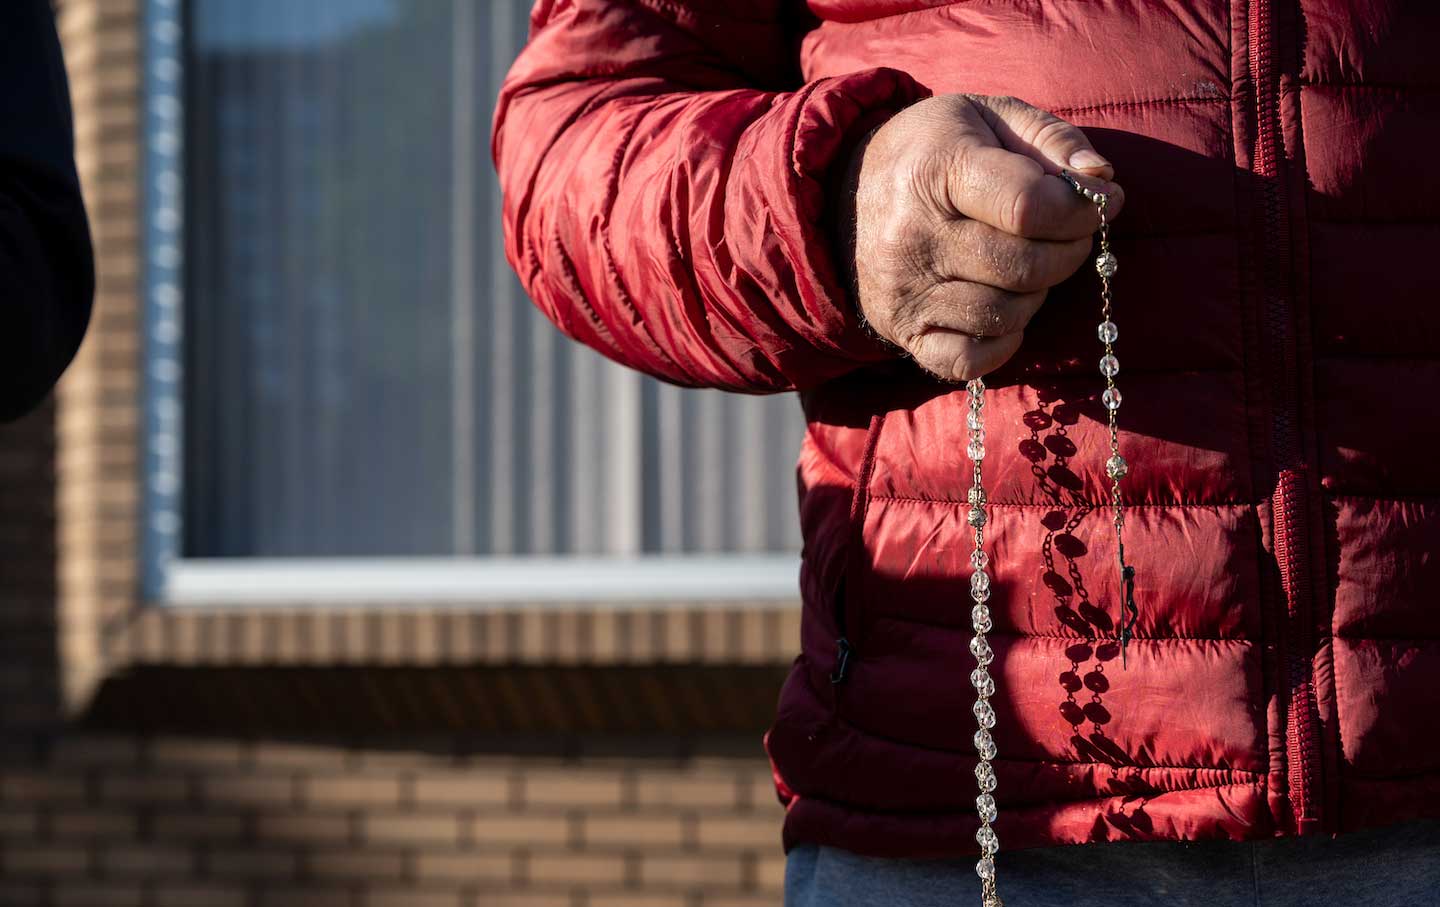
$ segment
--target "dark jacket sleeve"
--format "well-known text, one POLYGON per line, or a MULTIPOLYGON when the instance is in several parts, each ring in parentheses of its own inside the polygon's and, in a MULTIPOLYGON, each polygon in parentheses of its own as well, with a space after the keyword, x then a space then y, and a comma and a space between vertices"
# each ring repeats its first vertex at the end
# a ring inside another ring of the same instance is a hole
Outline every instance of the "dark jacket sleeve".
POLYGON ((89 319, 94 287, 93 259, 87 223, 74 162, 73 131, 67 83, 51 10, 47 0, 5 0, 0 3, 0 420, 13 420, 35 406, 51 388, 77 350, 89 319))
POLYGON ((787 20, 801 4, 788 0, 539 0, 531 19, 530 40, 502 86, 494 125, 493 152, 504 194, 503 217, 508 257, 534 302, 560 329, 617 361, 675 383, 761 393, 813 386, 865 364, 892 358, 891 352, 865 334, 840 280, 826 219, 828 187, 855 139, 868 125, 923 96, 923 89, 897 70, 872 69, 801 83, 796 36, 787 20))

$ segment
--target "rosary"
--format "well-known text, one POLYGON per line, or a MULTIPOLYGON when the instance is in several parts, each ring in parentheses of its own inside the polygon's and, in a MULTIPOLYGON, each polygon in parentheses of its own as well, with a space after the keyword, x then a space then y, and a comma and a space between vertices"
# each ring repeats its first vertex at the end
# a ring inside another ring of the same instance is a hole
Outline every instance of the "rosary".
MULTIPOLYGON (((973 528, 974 548, 971 557, 972 626, 975 632, 969 648, 978 665, 969 676, 977 696, 972 710, 979 727, 973 738, 978 758, 975 775, 979 791, 975 804, 981 822, 975 837, 982 853, 975 869, 982 883, 982 907, 1004 907, 996 887, 995 855, 1000 845, 992 824, 997 816, 995 772, 991 763, 998 753, 991 731, 997 720, 989 699, 997 689, 988 669, 995 655, 985 635, 993 628, 989 605, 992 581, 986 570, 990 561, 984 549, 984 527, 987 523, 986 498, 982 480, 982 463, 985 456, 985 383, 978 377, 968 382, 967 455, 973 463, 973 484, 968 493, 968 524, 973 528)), ((1118 635, 1124 666, 1126 649, 1139 615, 1133 597, 1135 570, 1125 562, 1123 532, 1125 519, 1120 484, 1129 467, 1119 450, 1117 414, 1123 398, 1114 380, 1120 368, 1113 347, 1119 331, 1112 319, 1112 294, 1110 280, 1118 269, 1118 261, 1110 249, 1106 212, 1109 196, 1084 187, 1068 170, 1061 170, 1059 175, 1096 208, 1098 216, 1099 252, 1094 262, 1101 281, 1102 320, 1096 331, 1105 351, 1098 364, 1106 383, 1100 399, 1108 415, 1109 455, 1104 470, 1110 481, 1110 506, 1116 539, 1122 601, 1118 635)))

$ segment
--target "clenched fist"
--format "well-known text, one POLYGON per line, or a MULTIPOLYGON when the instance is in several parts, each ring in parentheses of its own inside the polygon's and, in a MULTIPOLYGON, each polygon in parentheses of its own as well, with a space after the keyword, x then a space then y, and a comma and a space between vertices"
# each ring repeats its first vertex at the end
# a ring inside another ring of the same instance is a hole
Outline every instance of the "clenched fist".
POLYGON ((1124 200, 1110 164, 1095 152, 1079 128, 1015 98, 956 94, 930 98, 900 112, 871 134, 854 153, 840 216, 852 231, 851 278, 862 314, 875 332, 910 355, 923 368, 944 380, 961 381, 993 372, 1019 349, 1025 327, 1042 303, 1048 289, 1073 274, 1088 257, 1097 223, 1095 208, 1055 174, 1067 167, 1093 188, 1110 194, 1106 218, 1117 216, 1124 200))

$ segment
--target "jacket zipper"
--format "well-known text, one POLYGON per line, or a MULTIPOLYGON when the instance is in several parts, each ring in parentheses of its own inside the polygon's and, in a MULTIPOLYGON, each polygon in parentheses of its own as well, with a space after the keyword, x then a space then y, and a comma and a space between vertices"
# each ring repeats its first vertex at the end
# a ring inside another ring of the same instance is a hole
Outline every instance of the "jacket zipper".
POLYGON ((1286 713, 1288 784, 1297 832, 1307 833, 1320 828, 1319 774, 1321 762, 1313 668, 1314 634, 1311 624, 1312 603, 1309 514, 1309 483, 1300 432, 1296 323, 1291 309, 1289 209, 1281 147, 1280 73, 1275 61, 1278 26, 1274 20, 1273 0, 1253 0, 1249 10, 1249 61, 1256 102, 1257 128, 1255 163, 1263 222, 1262 280, 1268 381, 1272 394, 1272 457, 1278 473, 1272 504, 1275 549, 1286 606, 1282 647, 1286 668, 1286 713))

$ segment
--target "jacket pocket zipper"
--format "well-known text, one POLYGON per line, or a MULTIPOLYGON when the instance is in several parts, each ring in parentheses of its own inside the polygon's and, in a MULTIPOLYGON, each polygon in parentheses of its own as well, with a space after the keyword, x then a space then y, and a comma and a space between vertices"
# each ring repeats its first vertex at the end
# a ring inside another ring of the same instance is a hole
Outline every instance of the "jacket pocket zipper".
POLYGON ((869 490, 880 435, 885 419, 885 412, 873 415, 867 433, 862 460, 858 470, 850 514, 851 534, 841 575, 832 599, 837 636, 835 664, 829 678, 835 690, 834 703, 838 711, 838 688, 850 675, 859 655, 855 640, 861 630, 860 607, 857 595, 860 584, 855 580, 864 563, 864 525, 870 497, 869 490))
POLYGON ((843 575, 832 598, 832 603, 837 634, 836 644, 837 652, 835 665, 828 678, 832 685, 839 685, 847 679, 853 649, 847 634, 846 603, 845 595, 846 587, 843 575))

